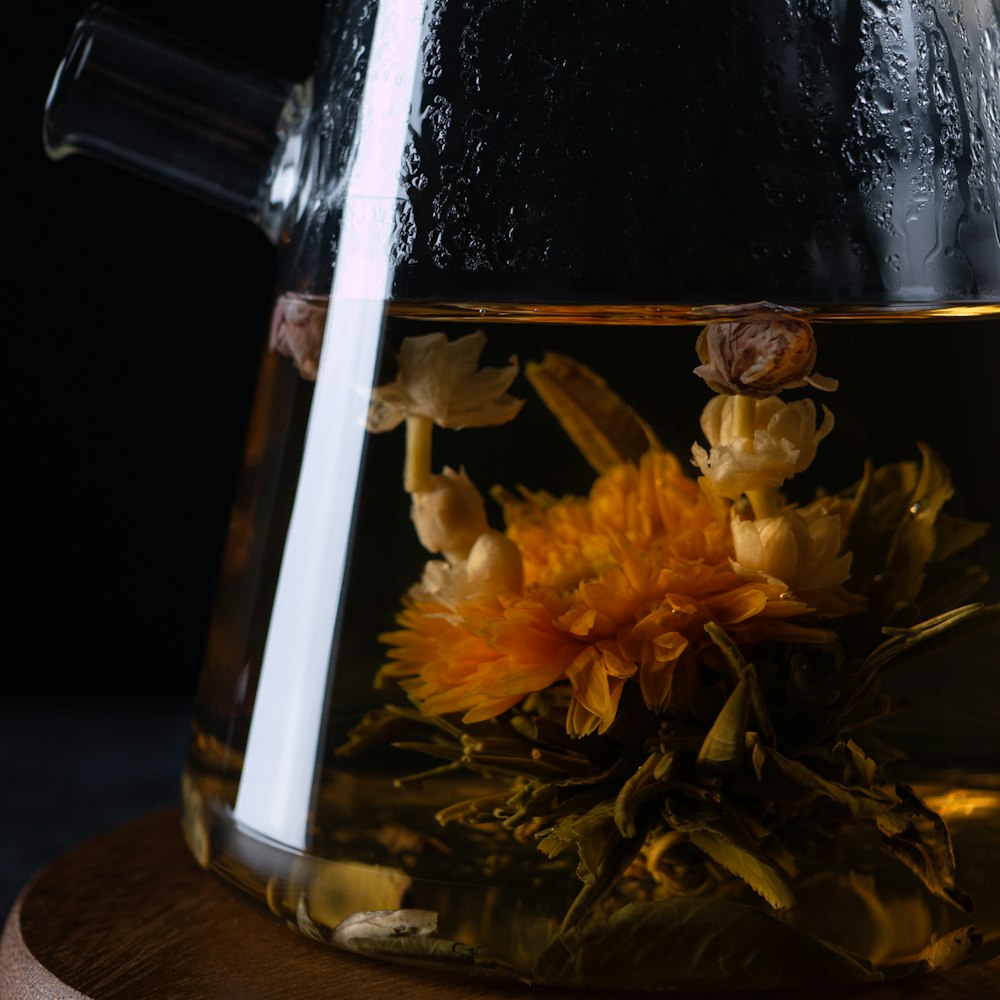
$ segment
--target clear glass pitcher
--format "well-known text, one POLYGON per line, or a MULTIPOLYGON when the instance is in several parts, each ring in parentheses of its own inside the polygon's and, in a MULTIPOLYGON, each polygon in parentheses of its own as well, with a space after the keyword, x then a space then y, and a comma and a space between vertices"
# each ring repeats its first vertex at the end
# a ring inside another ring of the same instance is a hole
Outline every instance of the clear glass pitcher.
POLYGON ((197 703, 185 788, 185 834, 198 861, 302 934, 368 955, 483 974, 595 988, 745 990, 875 981, 995 955, 1000 947, 1000 643, 998 632, 1000 473, 996 376, 1000 364, 1000 28, 990 0, 778 1, 723 7, 702 2, 339 0, 331 5, 314 79, 298 85, 264 78, 98 8, 80 23, 50 95, 44 135, 53 156, 81 150, 119 162, 255 220, 279 247, 278 289, 197 703))

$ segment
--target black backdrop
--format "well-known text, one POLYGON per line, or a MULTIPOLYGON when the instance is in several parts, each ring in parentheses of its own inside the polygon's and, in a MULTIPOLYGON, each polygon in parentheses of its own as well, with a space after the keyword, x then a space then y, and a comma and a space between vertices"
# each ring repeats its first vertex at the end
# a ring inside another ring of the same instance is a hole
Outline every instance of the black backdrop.
MULTIPOLYGON (((84 2, 55 0, 10 11, 2 42, 6 96, 4 159, 6 205, 14 212, 5 264, 8 301, 4 338, 6 473, 5 570, 8 593, 1 701, 19 694, 190 696, 194 689, 274 281, 274 249, 251 224, 84 157, 47 161, 40 138, 43 107, 50 81, 84 2)), ((173 0, 170 4, 117 0, 116 8, 292 81, 309 75, 324 8, 323 0, 290 0, 261 6, 266 18, 226 4, 173 0)))

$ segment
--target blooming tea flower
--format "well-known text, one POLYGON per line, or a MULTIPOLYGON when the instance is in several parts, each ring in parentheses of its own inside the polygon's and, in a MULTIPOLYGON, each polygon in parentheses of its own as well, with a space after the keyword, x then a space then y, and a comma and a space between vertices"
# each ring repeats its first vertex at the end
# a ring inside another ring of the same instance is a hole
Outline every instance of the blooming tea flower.
POLYGON ((736 437, 734 426, 735 398, 731 396, 716 396, 706 405, 701 418, 701 427, 711 447, 709 451, 697 443, 692 446, 693 462, 710 481, 717 494, 734 500, 746 492, 780 487, 785 480, 806 469, 813 462, 819 442, 832 431, 834 424, 833 414, 823 405, 823 424, 816 426, 816 407, 810 399, 787 404, 774 397, 759 401, 755 407, 753 437, 736 437))
POLYGON ((704 625, 715 621, 740 645, 764 641, 828 642, 833 633, 797 619, 810 612, 813 605, 787 596, 785 584, 743 576, 731 564, 733 549, 728 525, 718 519, 710 501, 669 453, 650 451, 637 464, 615 465, 597 479, 588 497, 556 499, 544 493, 500 494, 507 523, 506 541, 516 547, 523 570, 523 588, 505 586, 491 593, 466 584, 477 562, 475 546, 456 576, 444 562, 429 563, 422 584, 411 590, 398 617, 399 629, 381 637, 389 647, 389 661, 380 673, 381 680, 396 679, 425 714, 462 713, 466 723, 493 718, 531 694, 559 685, 568 695, 566 726, 572 736, 605 731, 613 724, 625 683, 634 677, 645 702, 654 712, 685 705, 697 683, 698 657, 710 643, 704 625))
POLYGON ((458 429, 502 424, 512 419, 523 405, 523 401, 505 394, 518 372, 516 358, 507 367, 477 369, 478 361, 486 342, 485 333, 478 332, 450 341, 442 332, 404 338, 400 349, 398 374, 394 381, 373 390, 367 429, 376 433, 392 430, 408 417, 426 417, 441 427, 458 429))

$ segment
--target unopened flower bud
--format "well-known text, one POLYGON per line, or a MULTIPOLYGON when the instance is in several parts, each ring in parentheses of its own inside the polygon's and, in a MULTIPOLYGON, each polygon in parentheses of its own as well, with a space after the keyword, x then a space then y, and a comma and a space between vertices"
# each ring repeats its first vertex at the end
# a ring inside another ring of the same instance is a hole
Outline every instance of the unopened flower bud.
POLYGON ((729 395, 741 395, 762 399, 772 396, 785 389, 810 384, 817 388, 831 390, 836 389, 837 381, 813 374, 816 358, 816 343, 810 324, 766 303, 761 303, 760 311, 744 319, 709 323, 700 333, 696 346, 702 364, 694 370, 716 392, 729 395))
POLYGON ((488 529, 473 544, 466 560, 453 561, 433 560, 426 563, 420 584, 414 591, 418 599, 429 598, 453 610, 470 601, 497 602, 497 595, 507 590, 517 593, 523 589, 523 565, 520 550, 514 542, 499 531, 488 529))
POLYGON ((429 488, 412 494, 411 516, 420 542, 430 552, 441 552, 451 563, 465 559, 477 538, 488 529, 483 498, 463 470, 458 472, 445 467, 442 474, 431 477, 429 488))
POLYGON ((277 301, 272 318, 270 334, 270 349, 290 357, 303 377, 311 382, 316 380, 327 315, 327 303, 322 299, 285 294, 277 301))
POLYGON ((839 515, 826 513, 824 505, 817 503, 801 510, 790 509, 775 516, 748 521, 733 517, 732 534, 735 558, 732 562, 734 570, 743 575, 807 592, 834 587, 844 582, 850 574, 851 554, 840 552, 842 527, 839 515))
POLYGON ((495 593, 503 588, 518 592, 523 588, 523 567, 520 551, 513 541, 498 531, 490 530, 481 535, 474 544, 469 554, 466 566, 467 578, 470 588, 487 593, 495 593))

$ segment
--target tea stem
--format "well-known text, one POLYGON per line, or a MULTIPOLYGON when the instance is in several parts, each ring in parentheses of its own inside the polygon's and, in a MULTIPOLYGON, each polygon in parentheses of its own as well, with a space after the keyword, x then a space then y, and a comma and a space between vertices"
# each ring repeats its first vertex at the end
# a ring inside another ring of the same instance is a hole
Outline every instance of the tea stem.
POLYGON ((750 449, 753 450, 753 442, 755 426, 756 399, 750 396, 736 395, 733 402, 732 431, 735 438, 750 438, 750 449))
POLYGON ((778 500, 778 492, 774 489, 762 489, 764 490, 747 491, 746 496, 750 504, 756 520, 773 516, 778 513, 780 506, 778 500))
MULTIPOLYGON (((732 424, 733 437, 748 439, 750 452, 754 451, 754 442, 756 407, 756 399, 750 396, 736 395, 734 398, 732 424)), ((746 496, 757 519, 772 516, 777 513, 779 507, 777 491, 772 489, 746 491, 746 496)))
POLYGON ((420 492, 429 488, 431 477, 431 454, 433 423, 431 418, 420 415, 411 415, 406 417, 406 454, 404 474, 404 488, 408 494, 420 492))

